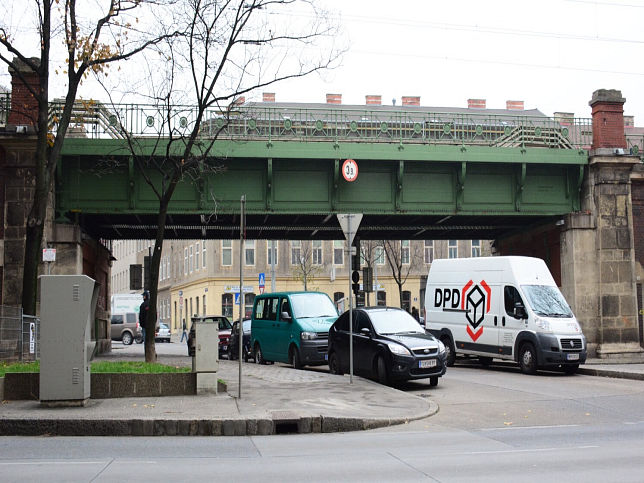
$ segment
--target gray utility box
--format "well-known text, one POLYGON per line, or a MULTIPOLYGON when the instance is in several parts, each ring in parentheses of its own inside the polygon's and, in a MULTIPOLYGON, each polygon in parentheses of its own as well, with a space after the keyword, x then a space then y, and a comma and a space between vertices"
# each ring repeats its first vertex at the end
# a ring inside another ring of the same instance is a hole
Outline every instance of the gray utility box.
POLYGON ((198 394, 209 393, 217 393, 217 373, 219 364, 218 355, 219 350, 218 321, 200 321, 195 323, 195 354, 193 360, 193 370, 196 374, 196 388, 198 394))
POLYGON ((49 275, 40 277, 41 290, 40 305, 41 318, 40 329, 40 400, 42 405, 84 405, 90 396, 90 363, 95 344, 91 339, 91 325, 94 321, 99 289, 98 284, 91 278, 85 275, 49 275))

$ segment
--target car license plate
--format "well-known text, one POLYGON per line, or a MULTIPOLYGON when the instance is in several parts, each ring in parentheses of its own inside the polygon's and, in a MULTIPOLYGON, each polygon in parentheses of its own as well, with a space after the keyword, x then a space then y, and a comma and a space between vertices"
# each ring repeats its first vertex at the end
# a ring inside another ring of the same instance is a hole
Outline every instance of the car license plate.
POLYGON ((328 361, 328 354, 325 354, 325 361, 328 361))
POLYGON ((432 359, 428 360, 420 360, 419 363, 419 368, 428 368, 435 367, 437 363, 436 359, 432 359))
POLYGON ((579 360, 579 354, 575 353, 571 353, 567 354, 567 360, 571 361, 575 360, 579 360))
POLYGON ((223 345, 222 348, 222 350, 227 350, 228 346, 227 345, 223 345))

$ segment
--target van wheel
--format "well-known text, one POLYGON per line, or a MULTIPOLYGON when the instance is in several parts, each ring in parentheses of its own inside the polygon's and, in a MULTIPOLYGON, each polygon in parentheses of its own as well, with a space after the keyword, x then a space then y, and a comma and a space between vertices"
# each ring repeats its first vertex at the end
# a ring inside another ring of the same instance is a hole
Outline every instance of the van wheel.
POLYGON ((454 349, 452 343, 451 338, 447 336, 442 336, 441 341, 444 345, 446 349, 446 366, 451 367, 454 365, 456 357, 454 349))
POLYGON ((302 364, 298 349, 294 346, 292 346, 290 350, 290 356, 289 358, 294 369, 302 369, 302 364))
POLYGON ((132 335, 128 332, 124 332, 122 336, 122 343, 125 345, 131 345, 133 341, 132 335))
POLYGON ((564 373, 571 375, 576 373, 579 367, 579 364, 571 364, 567 365, 564 365, 563 368, 564 373))
POLYGON ((521 347, 519 354, 519 363, 521 370, 523 373, 532 375, 536 373, 537 367, 537 363, 536 352, 533 345, 530 343, 524 343, 521 347))
POLYGON ((264 360, 262 352, 259 344, 256 344, 254 349, 255 361, 258 364, 266 364, 266 361, 264 360))
POLYGON ((340 366, 337 354, 334 352, 329 355, 329 369, 331 374, 339 375, 343 375, 343 371, 340 368, 340 366))
POLYGON ((385 385, 389 385, 389 376, 387 366, 385 360, 383 356, 379 356, 376 363, 377 374, 377 378, 379 383, 385 385))
POLYGON ((437 376, 433 376, 431 377, 430 378, 430 387, 435 387, 438 385, 439 377, 437 376))
POLYGON ((479 359, 479 363, 484 367, 488 367, 491 363, 492 362, 492 358, 491 357, 487 357, 479 356, 478 359, 479 359))

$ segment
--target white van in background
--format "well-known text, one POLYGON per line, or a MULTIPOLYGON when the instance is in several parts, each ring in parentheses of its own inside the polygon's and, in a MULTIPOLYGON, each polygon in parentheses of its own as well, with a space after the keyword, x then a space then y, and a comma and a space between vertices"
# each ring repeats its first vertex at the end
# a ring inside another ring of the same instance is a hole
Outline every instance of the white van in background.
POLYGON ((530 257, 508 256, 434 260, 431 265, 426 286, 425 315, 426 329, 445 344, 448 351, 447 364, 452 366, 457 354, 477 356, 482 364, 487 365, 493 358, 517 361, 524 373, 534 374, 538 368, 560 368, 571 375, 586 361, 586 340, 576 319, 543 260, 530 257))

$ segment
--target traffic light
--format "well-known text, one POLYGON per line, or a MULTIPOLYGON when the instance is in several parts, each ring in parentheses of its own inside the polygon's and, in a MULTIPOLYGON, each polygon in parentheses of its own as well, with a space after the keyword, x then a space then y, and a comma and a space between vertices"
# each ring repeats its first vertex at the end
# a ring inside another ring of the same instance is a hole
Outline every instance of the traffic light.
POLYGON ((363 283, 364 291, 367 292, 372 292, 373 290, 373 269, 370 267, 366 267, 362 270, 363 272, 363 283))
POLYGON ((142 290, 142 264, 130 264, 130 290, 142 290))
POLYGON ((354 242, 353 246, 356 247, 351 249, 354 250, 355 248, 355 252, 354 254, 352 250, 351 260, 351 269, 355 271, 356 270, 360 270, 360 241, 358 237, 354 238, 354 242))
POLYGON ((360 291, 360 283, 359 285, 360 278, 360 274, 358 270, 354 270, 352 273, 351 278, 353 283, 352 284, 352 289, 354 293, 356 293, 360 291))

